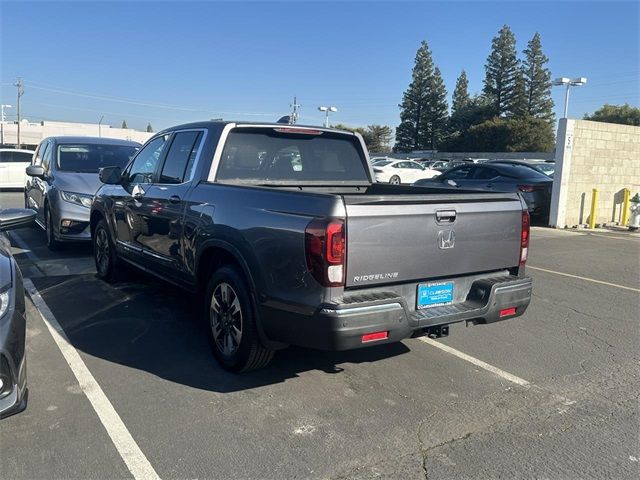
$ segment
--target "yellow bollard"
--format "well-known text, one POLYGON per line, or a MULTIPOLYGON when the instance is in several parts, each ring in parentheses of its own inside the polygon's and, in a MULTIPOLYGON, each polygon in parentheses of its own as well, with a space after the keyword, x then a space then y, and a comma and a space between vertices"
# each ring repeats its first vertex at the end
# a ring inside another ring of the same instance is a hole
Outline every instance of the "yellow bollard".
POLYGON ((630 189, 626 188, 625 187, 623 194, 622 214, 621 217, 621 226, 626 226, 628 222, 629 209, 630 197, 630 189))
POLYGON ((598 196, 598 189, 593 188, 592 192, 592 196, 590 216, 589 223, 589 229, 593 229, 595 228, 596 220, 596 215, 598 196))

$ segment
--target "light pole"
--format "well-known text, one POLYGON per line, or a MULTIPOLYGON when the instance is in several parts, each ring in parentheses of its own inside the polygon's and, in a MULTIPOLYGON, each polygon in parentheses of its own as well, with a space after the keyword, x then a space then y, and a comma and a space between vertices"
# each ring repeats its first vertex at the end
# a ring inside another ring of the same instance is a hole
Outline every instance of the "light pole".
POLYGON ((1 112, 0 117, 2 122, 5 122, 5 114, 4 109, 7 108, 14 108, 10 105, 6 104, 1 104, 0 107, 1 112))
POLYGON ((568 114, 569 88, 573 86, 581 86, 587 83, 587 77, 582 77, 571 79, 566 77, 562 77, 554 80, 552 83, 553 86, 566 86, 565 96, 564 111, 564 117, 562 118, 567 118, 568 114))
POLYGON ((99 129, 98 128, 99 132, 99 137, 101 137, 101 126, 104 116, 103 114, 100 118, 98 125, 99 129))
POLYGON ((327 107, 323 106, 319 106, 318 109, 320 111, 325 112, 325 120, 324 125, 327 129, 329 126, 329 113, 332 112, 337 112, 337 108, 332 106, 327 107))

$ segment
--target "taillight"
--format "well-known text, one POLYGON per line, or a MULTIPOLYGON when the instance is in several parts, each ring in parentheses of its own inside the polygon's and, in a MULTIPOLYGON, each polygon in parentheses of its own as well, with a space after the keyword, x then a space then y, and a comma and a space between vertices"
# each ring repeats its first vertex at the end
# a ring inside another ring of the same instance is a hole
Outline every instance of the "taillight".
POLYGON ((307 226, 305 230, 305 250, 307 267, 317 281, 324 286, 344 286, 346 240, 344 220, 340 219, 314 219, 307 226))
POLYGON ((544 185, 518 185, 519 192, 520 191, 526 193, 534 192, 535 191, 542 190, 545 188, 544 185))
POLYGON ((524 266, 528 258, 528 251, 530 231, 530 219, 528 211, 523 211, 522 214, 521 239, 520 256, 520 266, 524 266))

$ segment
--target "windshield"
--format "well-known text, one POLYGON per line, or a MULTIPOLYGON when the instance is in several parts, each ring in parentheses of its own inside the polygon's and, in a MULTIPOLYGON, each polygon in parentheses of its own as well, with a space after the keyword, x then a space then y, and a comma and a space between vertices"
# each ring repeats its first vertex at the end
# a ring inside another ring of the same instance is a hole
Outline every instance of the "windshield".
POLYGON ((139 147, 124 145, 79 144, 73 145, 60 145, 58 148, 57 166, 59 171, 66 171, 86 173, 97 173, 99 169, 103 167, 116 166, 125 168, 139 147))
POLYGON ((233 130, 227 138, 218 169, 217 180, 252 182, 263 184, 274 183, 290 183, 347 182, 360 183, 369 181, 362 150, 357 137, 320 131, 309 134, 301 133, 280 132, 270 128, 250 129, 233 130))

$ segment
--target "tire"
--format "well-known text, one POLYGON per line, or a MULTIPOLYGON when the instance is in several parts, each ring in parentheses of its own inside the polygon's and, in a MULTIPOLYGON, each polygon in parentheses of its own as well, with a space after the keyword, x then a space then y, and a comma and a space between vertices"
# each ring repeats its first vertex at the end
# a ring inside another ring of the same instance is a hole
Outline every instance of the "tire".
POLYGON ((53 222, 51 212, 47 205, 45 212, 45 228, 46 242, 47 246, 50 251, 56 251, 60 249, 61 243, 55 239, 55 235, 53 226, 53 222))
POLYGON ((399 176, 395 175, 394 175, 390 178, 389 183, 392 184, 398 185, 401 183, 400 178, 399 176))
POLYGON ((214 272, 208 284, 205 297, 204 316, 206 323, 209 341, 213 354, 224 369, 233 372, 245 372, 265 367, 273 359, 274 351, 263 346, 258 336, 250 294, 242 275, 235 267, 227 265, 214 272))
POLYGON ((117 254, 106 223, 103 218, 98 223, 93 233, 92 238, 94 257, 96 267, 97 277, 109 283, 116 281, 118 276, 117 254))

